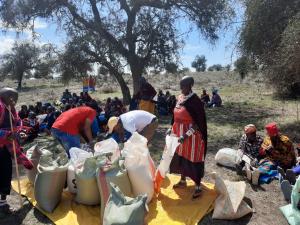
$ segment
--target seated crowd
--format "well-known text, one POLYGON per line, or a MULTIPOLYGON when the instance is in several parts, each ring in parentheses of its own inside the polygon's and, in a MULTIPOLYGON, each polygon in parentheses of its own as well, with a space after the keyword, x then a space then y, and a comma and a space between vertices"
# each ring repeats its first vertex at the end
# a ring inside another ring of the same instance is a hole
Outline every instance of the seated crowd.
POLYGON ((297 153, 294 149, 294 146, 291 140, 286 136, 280 133, 279 129, 276 123, 273 122, 265 125, 266 135, 264 139, 257 134, 255 125, 251 124, 244 127, 244 135, 241 137, 237 157, 236 170, 238 174, 242 174, 243 170, 245 172, 248 180, 252 182, 253 185, 257 185, 260 183, 269 183, 274 178, 279 176, 281 187, 286 200, 290 200, 292 188, 296 181, 296 176, 300 174, 300 169, 299 160, 297 163, 297 153))

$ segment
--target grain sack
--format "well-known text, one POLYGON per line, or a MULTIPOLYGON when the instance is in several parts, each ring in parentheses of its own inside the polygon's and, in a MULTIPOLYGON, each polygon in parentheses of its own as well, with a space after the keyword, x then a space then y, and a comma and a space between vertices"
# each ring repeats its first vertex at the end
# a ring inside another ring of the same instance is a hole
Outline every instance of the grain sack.
POLYGON ((84 163, 87 158, 91 158, 93 156, 91 152, 87 152, 81 149, 74 147, 70 149, 70 164, 68 168, 67 179, 68 188, 69 192, 73 193, 75 194, 77 190, 76 184, 76 180, 75 171, 78 170, 82 169, 84 163))
POLYGON ((97 174, 97 180, 98 188, 100 192, 101 200, 101 218, 103 218, 104 210, 110 194, 111 194, 111 188, 110 183, 111 183, 117 186, 121 191, 123 193, 127 196, 131 197, 132 195, 132 191, 131 186, 127 172, 127 171, 124 166, 122 160, 118 161, 118 162, 116 166, 111 165, 113 166, 102 167, 98 169, 97 174))
POLYGON ((245 181, 237 182, 233 182, 225 180, 225 181, 220 177, 216 174, 214 174, 215 180, 215 189, 218 194, 215 204, 214 210, 212 218, 215 219, 219 219, 232 220, 240 218, 252 212, 251 208, 243 199, 245 194, 246 186, 245 181))
POLYGON ((103 225, 144 225, 144 218, 147 211, 147 207, 146 203, 147 197, 146 195, 141 195, 135 198, 131 198, 124 195, 116 185, 110 188, 112 191, 109 198, 107 205, 106 204, 103 220, 103 225))
POLYGON ((99 190, 97 185, 96 172, 98 165, 97 157, 93 157, 85 160, 84 164, 82 169, 78 170, 76 169, 75 177, 76 181, 76 185, 77 189, 75 201, 78 203, 86 205, 96 205, 100 204, 100 195, 99 190))
POLYGON ((67 154, 63 153, 56 155, 48 151, 48 152, 44 151, 44 153, 41 157, 37 168, 38 172, 35 180, 34 191, 35 198, 39 207, 47 212, 53 212, 53 211, 60 201, 62 192, 65 185, 68 165, 69 166, 67 154))
POLYGON ((147 203, 151 202, 154 192, 154 184, 155 168, 154 163, 150 155, 147 145, 147 139, 136 132, 134 132, 130 139, 124 144, 124 148, 122 152, 125 158, 125 168, 127 169, 133 192, 134 196, 142 195, 147 193, 147 203))
POLYGON ((235 167, 237 160, 237 151, 233 149, 229 148, 221 148, 217 153, 215 157, 215 160, 217 164, 224 166, 235 168, 235 167))
POLYGON ((109 139, 99 142, 94 145, 94 154, 95 156, 100 155, 106 155, 110 153, 111 153, 111 161, 113 161, 117 160, 120 156, 120 151, 118 143, 112 138, 109 138, 109 139))

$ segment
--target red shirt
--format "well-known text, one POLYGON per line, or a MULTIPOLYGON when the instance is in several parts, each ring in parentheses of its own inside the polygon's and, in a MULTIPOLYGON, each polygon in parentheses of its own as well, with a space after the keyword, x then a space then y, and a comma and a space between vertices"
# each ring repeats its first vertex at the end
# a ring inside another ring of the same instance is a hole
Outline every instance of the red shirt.
POLYGON ((83 106, 81 107, 74 108, 62 113, 56 120, 52 127, 53 128, 55 128, 72 135, 78 135, 80 132, 81 128, 83 128, 86 118, 90 119, 91 123, 92 123, 96 116, 96 111, 89 107, 83 106))

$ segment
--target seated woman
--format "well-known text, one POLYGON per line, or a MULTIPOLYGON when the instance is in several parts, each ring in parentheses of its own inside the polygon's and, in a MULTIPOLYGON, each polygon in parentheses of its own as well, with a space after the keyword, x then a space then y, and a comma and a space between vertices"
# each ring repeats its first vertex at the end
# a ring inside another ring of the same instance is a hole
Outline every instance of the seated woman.
POLYGON ((238 158, 236 166, 237 173, 240 174, 246 163, 250 164, 252 166, 256 167, 260 159, 259 152, 260 149, 263 142, 263 140, 260 136, 256 134, 256 126, 252 124, 251 124, 244 126, 244 133, 241 138, 239 144, 238 154, 238 158))
POLYGON ((258 181, 261 176, 272 176, 272 172, 277 169, 278 166, 282 168, 285 171, 293 167, 296 163, 296 156, 294 151, 293 144, 287 136, 280 134, 276 123, 272 122, 272 123, 266 125, 265 127, 267 134, 260 149, 260 157, 263 158, 259 163, 258 169, 255 169, 252 173, 252 183, 256 185, 258 184, 258 181))
POLYGON ((206 105, 208 105, 209 101, 210 103, 210 98, 205 89, 204 89, 200 98, 202 102, 206 105))
POLYGON ((28 109, 26 105, 22 105, 21 108, 21 109, 18 113, 18 117, 19 115, 20 119, 24 119, 28 117, 28 113, 29 113, 28 109))
POLYGON ((208 105, 208 107, 220 107, 222 104, 222 100, 220 96, 221 95, 219 95, 217 90, 213 90, 212 93, 212 97, 211 101, 208 105))
POLYGON ((36 119, 36 114, 33 112, 29 112, 28 118, 25 118, 23 121, 23 127, 24 131, 28 137, 26 141, 30 141, 37 137, 38 135, 40 125, 39 125, 37 117, 36 119))

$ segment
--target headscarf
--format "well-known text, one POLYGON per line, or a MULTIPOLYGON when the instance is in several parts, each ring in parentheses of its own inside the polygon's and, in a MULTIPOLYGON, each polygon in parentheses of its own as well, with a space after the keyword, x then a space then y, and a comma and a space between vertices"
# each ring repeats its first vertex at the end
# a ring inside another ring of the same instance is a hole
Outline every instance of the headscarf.
POLYGON ((265 128, 269 136, 272 137, 277 136, 279 134, 279 130, 276 123, 274 122, 270 123, 265 126, 265 128))
POLYGON ((257 130, 255 125, 253 124, 249 124, 245 126, 244 129, 245 134, 251 134, 256 132, 256 130, 257 130))
POLYGON ((194 78, 190 76, 186 76, 182 77, 182 78, 180 82, 180 85, 190 85, 192 87, 194 84, 194 78))

